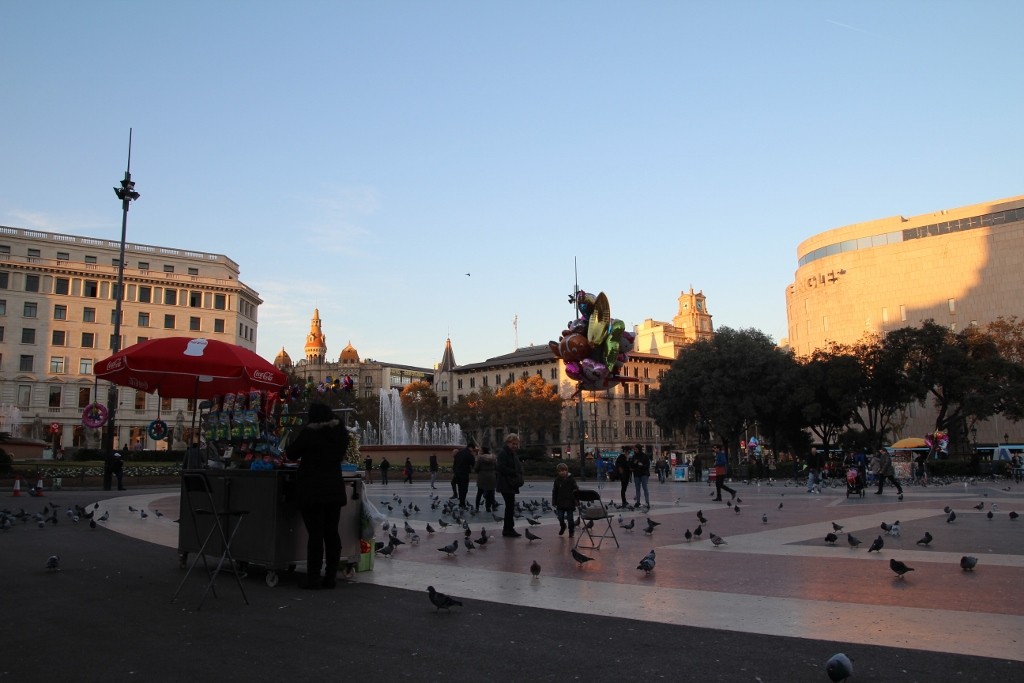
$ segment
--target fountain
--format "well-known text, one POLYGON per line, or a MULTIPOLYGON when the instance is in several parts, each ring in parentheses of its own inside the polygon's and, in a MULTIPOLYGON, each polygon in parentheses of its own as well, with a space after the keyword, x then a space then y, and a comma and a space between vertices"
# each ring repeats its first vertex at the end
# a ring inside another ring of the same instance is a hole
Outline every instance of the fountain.
POLYGON ((400 469, 406 456, 417 466, 423 466, 428 463, 430 455, 436 455, 441 460, 447 460, 451 450, 464 445, 464 439, 460 425, 452 423, 435 423, 414 419, 410 421, 404 413, 399 391, 395 387, 388 390, 381 388, 379 392, 380 406, 378 428, 374 429, 369 420, 360 431, 360 452, 377 462, 386 456, 393 467, 400 469))

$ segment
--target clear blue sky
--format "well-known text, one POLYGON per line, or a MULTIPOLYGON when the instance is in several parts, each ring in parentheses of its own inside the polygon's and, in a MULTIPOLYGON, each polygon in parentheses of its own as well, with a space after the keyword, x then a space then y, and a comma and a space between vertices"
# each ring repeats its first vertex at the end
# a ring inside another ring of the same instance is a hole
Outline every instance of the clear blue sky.
POLYGON ((437 362, 450 335, 458 363, 478 362, 514 349, 513 316, 518 316, 518 345, 554 340, 570 317, 575 258, 581 288, 608 293, 613 316, 631 326, 647 318, 671 320, 680 290, 703 289, 716 326, 756 327, 778 340, 786 335, 785 289, 794 276, 798 242, 829 228, 895 215, 911 215, 1024 193, 1023 2, 1005 1, 509 2, 110 2, 7 0, 0 4, 0 224, 118 239, 121 208, 111 189, 123 176, 129 127, 134 127, 133 176, 142 195, 129 214, 129 241, 227 254, 241 265, 241 279, 262 295, 258 352, 271 359, 282 346, 299 359, 313 308, 319 307, 332 358, 351 340, 364 358, 426 366, 437 362))

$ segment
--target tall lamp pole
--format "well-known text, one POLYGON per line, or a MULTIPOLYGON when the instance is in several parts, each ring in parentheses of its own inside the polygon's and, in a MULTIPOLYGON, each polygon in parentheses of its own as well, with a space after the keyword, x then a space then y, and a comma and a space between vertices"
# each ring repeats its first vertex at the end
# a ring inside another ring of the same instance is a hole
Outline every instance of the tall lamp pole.
MULTIPOLYGON (((115 296, 115 305, 113 329, 113 337, 111 343, 112 354, 116 354, 121 349, 121 326, 127 218, 131 202, 138 199, 140 195, 134 188, 136 183, 131 180, 130 167, 132 130, 130 127, 129 136, 128 161, 124 177, 119 186, 113 188, 115 193, 122 203, 122 222, 115 296)), ((111 383, 108 388, 107 408, 108 412, 108 421, 107 430, 104 440, 103 448, 109 455, 114 449, 114 437, 116 433, 116 412, 118 400, 118 392, 115 384, 111 383)))

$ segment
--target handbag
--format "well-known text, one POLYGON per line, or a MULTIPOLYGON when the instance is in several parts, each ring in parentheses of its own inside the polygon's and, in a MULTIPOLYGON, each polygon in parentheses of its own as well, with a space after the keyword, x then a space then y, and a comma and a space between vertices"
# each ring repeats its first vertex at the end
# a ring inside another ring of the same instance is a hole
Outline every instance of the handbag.
POLYGON ((726 476, 727 472, 727 466, 716 466, 715 469, 716 477, 722 477, 726 476))

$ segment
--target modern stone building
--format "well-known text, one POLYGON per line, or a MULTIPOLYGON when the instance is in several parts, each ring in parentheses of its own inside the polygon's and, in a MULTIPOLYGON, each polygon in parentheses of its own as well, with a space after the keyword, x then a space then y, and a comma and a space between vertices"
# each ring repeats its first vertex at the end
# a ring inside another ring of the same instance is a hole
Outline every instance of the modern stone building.
MULTIPOLYGON (((95 381, 93 364, 111 355, 120 241, 0 226, 0 406, 16 407, 22 415, 22 435, 36 435, 44 425, 43 438, 52 443, 55 435, 50 426, 56 425, 56 443, 62 447, 87 445, 81 418, 83 408, 93 402, 106 403, 108 383, 95 381)), ((176 248, 126 242, 121 333, 121 348, 152 338, 187 336, 217 339, 256 350, 260 296, 239 280, 239 266, 227 256, 176 248)), ((160 408, 162 418, 170 422, 179 410, 191 413, 191 400, 163 399, 127 388, 120 388, 115 445, 154 447, 146 438, 146 429, 160 408)))
MULTIPOLYGON (((798 267, 786 294, 789 339, 783 342, 803 357, 833 341, 846 344, 858 342, 866 333, 881 333, 907 326, 916 326, 929 318, 956 331, 971 325, 986 325, 1001 316, 1024 318, 1024 195, 910 217, 896 216, 832 229, 805 240, 797 247, 798 267)), ((1005 433, 1013 441, 1020 442, 1024 431, 1006 421, 994 419, 987 425, 979 425, 978 441, 1003 441, 1005 433)), ((933 425, 927 407, 916 407, 903 435, 920 436, 933 425)))

